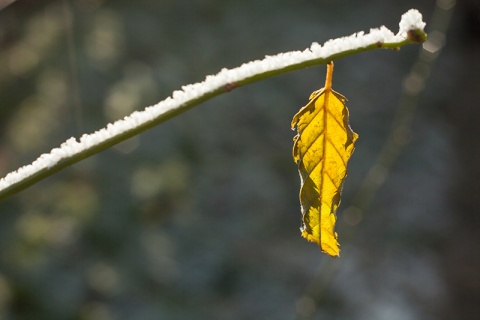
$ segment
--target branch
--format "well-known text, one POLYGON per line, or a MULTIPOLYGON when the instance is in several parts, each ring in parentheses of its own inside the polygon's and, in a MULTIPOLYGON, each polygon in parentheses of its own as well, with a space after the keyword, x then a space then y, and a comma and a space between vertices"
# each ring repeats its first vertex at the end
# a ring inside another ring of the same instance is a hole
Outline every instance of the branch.
POLYGON ((193 107, 216 96, 230 91, 238 87, 280 74, 291 71, 327 63, 334 60, 362 52, 381 48, 398 50, 402 46, 414 43, 421 43, 425 41, 427 36, 423 29, 425 24, 422 20, 422 15, 416 10, 412 9, 403 15, 399 25, 400 29, 397 35, 393 34, 390 30, 383 26, 377 29, 373 29, 367 34, 360 32, 347 37, 327 41, 323 46, 315 43, 303 51, 288 52, 266 57, 262 60, 258 60, 246 63, 234 69, 222 69, 218 74, 209 76, 202 82, 184 86, 181 90, 173 92, 172 96, 140 112, 136 111, 129 116, 108 125, 104 128, 91 134, 84 134, 79 141, 73 137, 64 142, 60 147, 52 149, 50 153, 43 154, 31 164, 24 166, 0 179, 0 201, 79 161, 117 144, 184 112, 193 107))

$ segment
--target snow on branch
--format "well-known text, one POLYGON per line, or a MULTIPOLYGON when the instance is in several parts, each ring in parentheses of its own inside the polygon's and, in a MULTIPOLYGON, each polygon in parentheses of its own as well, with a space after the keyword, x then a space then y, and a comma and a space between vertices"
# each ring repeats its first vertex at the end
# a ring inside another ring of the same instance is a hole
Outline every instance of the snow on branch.
POLYGON ((215 96, 246 84, 289 71, 326 63, 332 60, 356 53, 378 48, 385 48, 396 49, 406 44, 422 42, 426 40, 426 35, 423 30, 425 23, 422 19, 422 15, 414 8, 402 15, 399 32, 395 34, 384 26, 377 29, 371 29, 369 33, 359 32, 349 36, 328 41, 322 45, 315 43, 303 51, 293 51, 266 57, 261 60, 252 61, 233 69, 222 69, 217 75, 210 75, 202 82, 183 86, 181 90, 174 91, 172 96, 142 111, 138 111, 91 134, 85 134, 78 140, 72 137, 56 148, 47 153, 43 154, 32 163, 8 174, 0 180, 0 199, 5 198, 70 165, 129 138, 215 96))

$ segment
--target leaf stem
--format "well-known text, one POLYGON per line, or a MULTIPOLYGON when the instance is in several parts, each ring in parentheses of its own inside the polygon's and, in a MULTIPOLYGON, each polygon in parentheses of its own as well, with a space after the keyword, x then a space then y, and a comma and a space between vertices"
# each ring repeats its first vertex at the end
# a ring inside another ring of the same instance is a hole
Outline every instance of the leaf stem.
POLYGON ((332 86, 332 81, 334 65, 333 61, 331 61, 327 63, 327 67, 326 78, 324 89, 326 91, 330 91, 332 86))

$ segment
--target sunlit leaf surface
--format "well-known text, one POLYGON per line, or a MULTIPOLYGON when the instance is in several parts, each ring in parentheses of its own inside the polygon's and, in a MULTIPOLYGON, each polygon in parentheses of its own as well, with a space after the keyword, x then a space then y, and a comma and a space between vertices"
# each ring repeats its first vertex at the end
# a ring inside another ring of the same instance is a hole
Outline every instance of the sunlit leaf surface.
POLYGON ((302 214, 302 236, 308 240, 316 243, 321 247, 322 251, 332 256, 339 256, 340 251, 335 230, 336 216, 336 211, 340 203, 342 187, 347 170, 347 163, 354 149, 354 143, 359 136, 350 129, 348 118, 349 114, 345 102, 347 98, 331 89, 331 82, 333 70, 333 63, 329 63, 327 71, 327 78, 325 87, 312 93, 309 102, 293 117, 292 128, 296 127, 298 134, 294 137, 293 156, 294 160, 298 165, 301 181, 300 198, 302 214))

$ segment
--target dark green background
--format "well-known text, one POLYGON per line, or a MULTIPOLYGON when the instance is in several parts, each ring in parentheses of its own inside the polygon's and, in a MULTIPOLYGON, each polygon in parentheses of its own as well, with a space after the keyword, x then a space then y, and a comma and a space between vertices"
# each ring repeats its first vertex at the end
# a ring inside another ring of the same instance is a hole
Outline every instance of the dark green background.
MULTIPOLYGON (((299 177, 291 156, 292 136, 290 122, 293 115, 324 82, 324 66, 281 75, 225 94, 107 151, 79 163, 0 203, 0 319, 233 319, 477 319, 480 309, 479 245, 480 81, 480 10, 475 1, 457 1, 443 51, 418 99, 418 111, 406 136, 410 141, 396 163, 377 179, 388 178, 366 211, 356 211, 351 205, 368 171, 372 168, 390 130, 402 93, 402 86, 422 47, 416 44, 396 51, 377 50, 336 61, 334 88, 349 99, 352 127, 360 136, 349 167, 338 218, 341 258, 333 260, 300 236, 299 177)), ((0 11, 0 176, 32 161, 70 137, 92 132, 115 120, 164 99, 181 86, 203 80, 205 76, 268 55, 290 50, 302 50, 314 43, 385 25, 396 33, 401 14, 415 6, 429 24, 436 1, 323 1, 319 0, 235 1, 133 1, 71 0, 59 1, 19 0, 0 11), (73 28, 67 28, 70 14, 73 28)))

